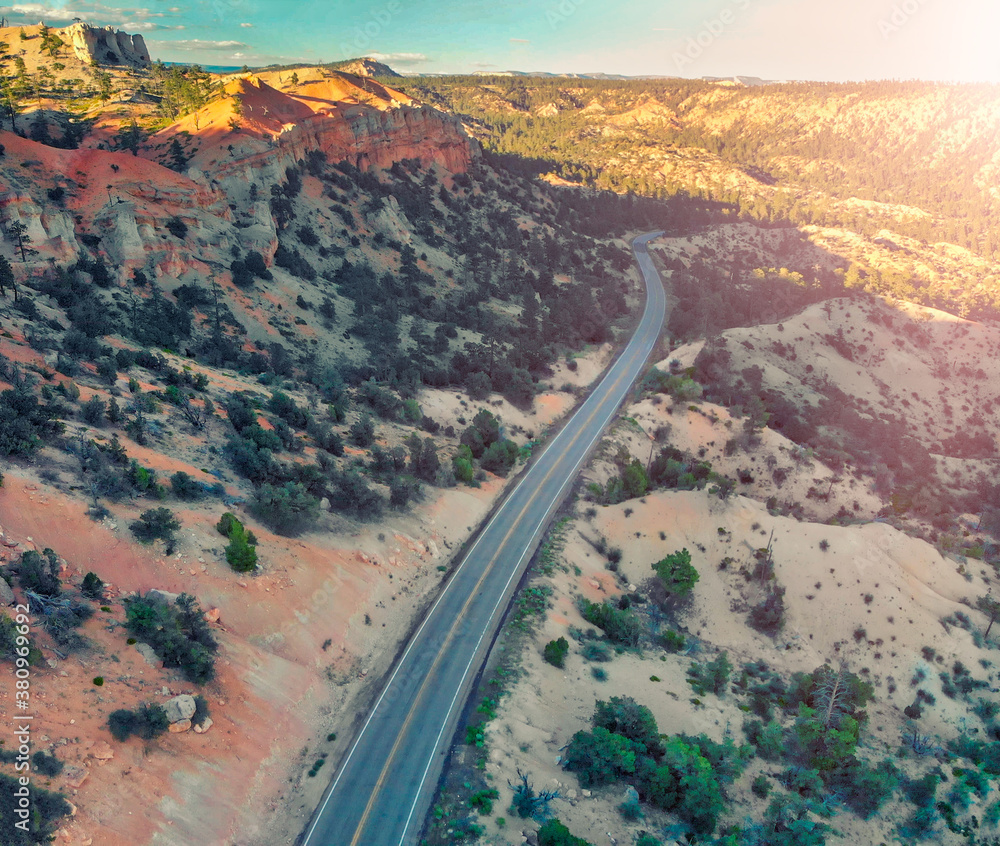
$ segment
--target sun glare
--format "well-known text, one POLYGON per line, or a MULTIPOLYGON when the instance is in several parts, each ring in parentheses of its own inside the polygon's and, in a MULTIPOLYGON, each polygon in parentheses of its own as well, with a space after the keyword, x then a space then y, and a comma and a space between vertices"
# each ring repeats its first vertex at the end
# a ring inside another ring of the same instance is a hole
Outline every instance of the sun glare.
POLYGON ((1000 82, 1000 52, 997 48, 997 34, 1000 30, 1000 6, 993 0, 974 0, 954 10, 950 50, 950 63, 954 80, 1000 82))

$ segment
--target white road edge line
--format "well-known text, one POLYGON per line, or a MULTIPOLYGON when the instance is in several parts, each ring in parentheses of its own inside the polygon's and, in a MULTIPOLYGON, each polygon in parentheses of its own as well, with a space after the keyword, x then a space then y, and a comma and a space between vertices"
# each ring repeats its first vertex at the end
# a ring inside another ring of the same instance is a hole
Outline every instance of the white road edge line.
MULTIPOLYGON (((530 467, 525 475, 513 490, 504 504, 494 515, 480 533, 475 543, 465 555, 462 561, 412 637, 400 660, 367 718, 355 741, 341 765, 336 776, 319 807, 314 814, 314 819, 301 846, 308 846, 326 808, 364 735, 399 672, 404 665, 411 650, 418 640, 421 633, 471 557, 493 524, 502 513, 517 491, 544 462, 540 461, 530 467)), ((629 347, 626 347, 615 366, 613 366, 573 416, 581 413, 598 394, 600 389, 614 373, 618 365, 625 357, 629 347)), ((648 238, 643 243, 644 249, 649 241, 664 234, 660 232, 637 237, 633 242, 633 253, 636 245, 641 238, 648 238)), ((566 431, 565 427, 548 447, 552 449, 566 431)), ((648 292, 648 284, 637 253, 636 258, 648 292)))
MULTIPOLYGON (((462 677, 458 690, 452 700, 433 747, 432 752, 420 780, 422 787, 433 764, 443 734, 449 723, 456 703, 460 697, 470 670, 475 661, 486 633, 484 629, 462 677)), ((631 381, 623 392, 621 397, 609 411, 595 435, 590 441, 557 493, 554 505, 561 503, 564 491, 575 480, 578 469, 587 457, 595 442, 604 435, 605 428, 618 410, 625 397, 632 386, 631 381)), ((488 619, 487 629, 492 628, 491 624, 510 587, 511 582, 518 573, 525 557, 533 546, 535 537, 546 526, 551 506, 545 513, 532 533, 532 539, 517 563, 488 619)), ((399 842, 401 846, 405 846, 406 837, 420 798, 420 791, 414 800, 399 842)), ((619 361, 624 361, 627 355, 634 355, 635 351, 629 353, 626 347, 619 361)))

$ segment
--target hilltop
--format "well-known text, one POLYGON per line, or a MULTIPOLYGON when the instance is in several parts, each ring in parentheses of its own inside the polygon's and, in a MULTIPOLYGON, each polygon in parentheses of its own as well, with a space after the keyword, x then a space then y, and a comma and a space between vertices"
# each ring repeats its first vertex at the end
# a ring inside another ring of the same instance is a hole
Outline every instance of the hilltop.
MULTIPOLYGON (((637 206, 555 190, 489 167, 459 121, 373 79, 320 67, 215 76, 195 68, 87 65, 41 29, 27 28, 23 57, 8 52, 2 63, 25 96, 14 96, 16 132, 0 131, 0 257, 0 451, 6 460, 0 497, 2 595, 32 602, 32 691, 47 712, 45 739, 35 739, 48 789, 69 795, 77 812, 52 799, 38 834, 60 830, 65 843, 293 841, 323 789, 317 768, 341 751, 411 625, 439 588, 463 543, 536 444, 601 368, 640 304, 623 234, 674 214, 666 203, 637 206), (166 725, 158 708, 186 695, 200 696, 197 713, 166 725), (173 623, 143 629, 144 614, 173 623)), ((12 657, 7 614, 2 615, 4 658, 12 657)))

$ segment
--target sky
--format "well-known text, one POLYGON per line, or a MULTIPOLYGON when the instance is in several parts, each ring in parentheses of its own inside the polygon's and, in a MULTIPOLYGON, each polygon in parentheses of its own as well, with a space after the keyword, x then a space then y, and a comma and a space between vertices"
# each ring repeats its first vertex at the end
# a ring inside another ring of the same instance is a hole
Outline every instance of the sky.
POLYGON ((97 0, 52 0, 0 6, 10 25, 44 23, 66 27, 75 19, 143 34, 154 59, 227 66, 328 62, 365 55, 377 57, 401 72, 463 73, 508 70, 696 77, 745 75, 765 78, 835 81, 874 79, 916 79, 1000 82, 1000 2, 996 0, 681 0, 375 0, 148 0, 135 6, 97 0))

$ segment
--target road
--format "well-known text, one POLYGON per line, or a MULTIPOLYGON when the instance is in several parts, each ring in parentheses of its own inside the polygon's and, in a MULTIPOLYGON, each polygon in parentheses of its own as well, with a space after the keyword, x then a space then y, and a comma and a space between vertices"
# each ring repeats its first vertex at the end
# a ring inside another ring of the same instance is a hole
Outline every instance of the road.
POLYGON ((647 299, 643 317, 628 345, 581 407, 539 454, 475 541, 410 641, 331 784, 301 841, 302 846, 409 846, 416 842, 433 798, 462 707, 515 588, 548 523, 570 489, 577 473, 619 408, 656 345, 666 314, 666 294, 645 245, 662 232, 638 237, 632 246, 646 285, 647 299))

